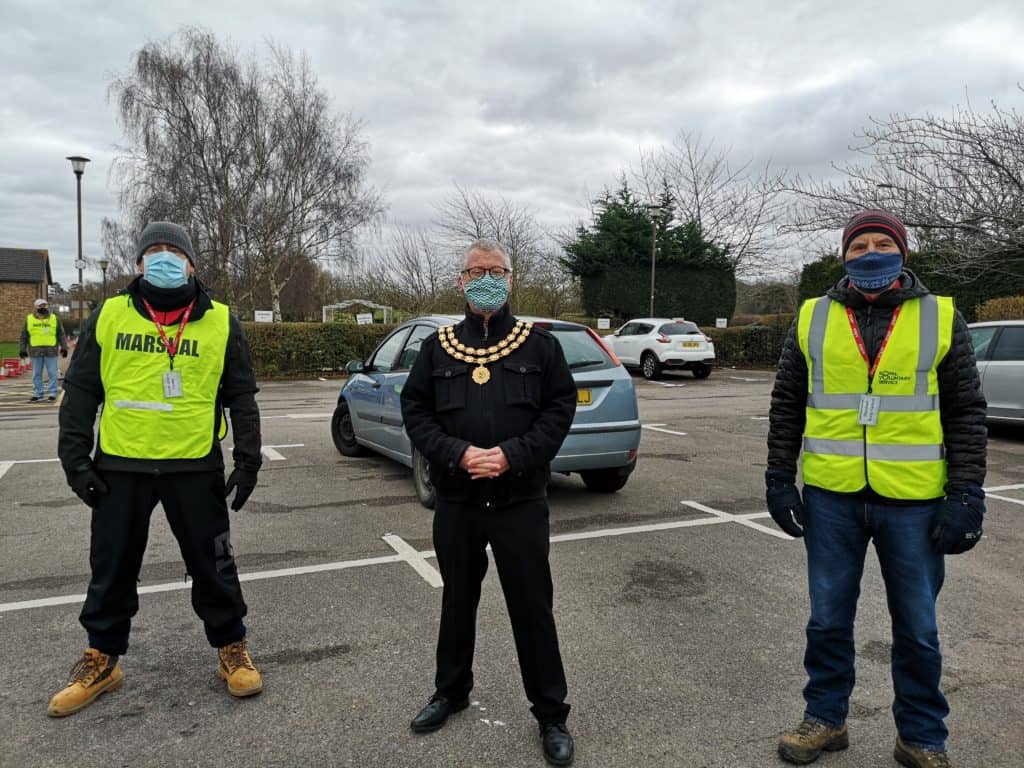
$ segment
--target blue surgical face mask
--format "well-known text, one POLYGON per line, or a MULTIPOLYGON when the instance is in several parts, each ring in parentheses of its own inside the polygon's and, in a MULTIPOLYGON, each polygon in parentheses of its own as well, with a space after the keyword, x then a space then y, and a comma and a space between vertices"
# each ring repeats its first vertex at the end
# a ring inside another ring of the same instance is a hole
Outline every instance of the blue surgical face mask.
POLYGON ((143 256, 144 268, 143 276, 146 281, 155 287, 167 289, 177 288, 183 286, 188 282, 187 267, 187 260, 180 257, 169 251, 159 251, 143 256))
POLYGON ((883 253, 871 252, 857 258, 845 262, 845 268, 851 282, 858 288, 865 291, 875 291, 886 289, 896 281, 902 271, 904 259, 902 253, 898 252, 883 253))
POLYGON ((507 278, 496 278, 486 273, 483 277, 464 283, 463 288, 464 295, 471 305, 481 312, 489 314, 494 312, 501 308, 507 301, 509 292, 509 283, 507 278))

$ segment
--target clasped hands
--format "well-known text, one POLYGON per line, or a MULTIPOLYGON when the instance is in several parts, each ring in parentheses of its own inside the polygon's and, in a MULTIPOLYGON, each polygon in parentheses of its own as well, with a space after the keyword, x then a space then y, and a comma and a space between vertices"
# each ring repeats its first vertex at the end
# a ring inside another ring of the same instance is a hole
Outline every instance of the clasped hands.
POLYGON ((498 477, 509 469, 509 464, 506 456, 500 447, 485 449, 470 445, 463 454, 459 464, 461 468, 468 472, 473 480, 485 478, 494 478, 498 477))

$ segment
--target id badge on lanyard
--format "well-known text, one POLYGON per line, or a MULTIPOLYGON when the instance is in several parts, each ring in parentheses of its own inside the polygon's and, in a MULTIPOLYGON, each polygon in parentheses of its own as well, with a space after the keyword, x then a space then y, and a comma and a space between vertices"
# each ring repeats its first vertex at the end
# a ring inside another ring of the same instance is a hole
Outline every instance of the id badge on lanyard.
POLYGON ((860 402, 858 418, 858 424, 868 426, 876 426, 878 422, 879 409, 880 405, 880 396, 869 394, 862 394, 860 398, 860 402))
POLYGON ((164 398, 174 398, 183 397, 181 372, 174 369, 174 359, 179 348, 181 338, 195 304, 195 299, 190 303, 184 313, 177 332, 175 340, 171 342, 167 337, 162 326, 157 320, 156 315, 149 303, 143 298, 144 306, 148 311, 165 346, 170 362, 170 370, 162 373, 162 385, 164 398))
POLYGON ((870 390, 878 365, 887 346, 902 307, 897 306, 894 310, 886 333, 873 362, 870 361, 866 347, 860 333, 854 314, 850 308, 846 308, 853 336, 862 357, 869 365, 869 392, 860 396, 858 415, 858 424, 865 426, 877 426, 880 411, 881 399, 878 395, 871 394, 870 390))

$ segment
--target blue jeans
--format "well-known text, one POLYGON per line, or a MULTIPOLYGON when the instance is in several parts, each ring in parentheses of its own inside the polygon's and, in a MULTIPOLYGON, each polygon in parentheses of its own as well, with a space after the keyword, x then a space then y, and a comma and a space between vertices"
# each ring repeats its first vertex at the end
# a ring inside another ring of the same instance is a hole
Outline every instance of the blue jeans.
POLYGON ((950 708, 940 688, 941 662, 935 604, 944 579, 944 558, 931 550, 930 531, 938 506, 935 502, 907 507, 865 503, 809 485, 804 490, 805 514, 804 527, 807 552, 811 613, 807 628, 807 645, 804 662, 809 679, 804 691, 806 717, 836 728, 845 722, 854 681, 854 619, 868 541, 873 540, 884 580, 892 626, 891 668, 895 693, 893 712, 899 736, 907 744, 930 749, 943 749, 948 733, 943 721, 950 708))
POLYGON ((43 370, 45 366, 48 379, 48 397, 56 397, 57 391, 58 361, 56 356, 31 357, 33 372, 33 396, 37 398, 42 398, 43 394, 43 370))

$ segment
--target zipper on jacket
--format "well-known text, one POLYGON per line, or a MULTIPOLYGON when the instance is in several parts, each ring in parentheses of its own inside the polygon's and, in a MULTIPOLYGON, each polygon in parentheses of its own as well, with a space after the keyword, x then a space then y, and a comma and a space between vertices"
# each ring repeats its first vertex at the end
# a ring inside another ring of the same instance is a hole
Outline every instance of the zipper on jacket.
MULTIPOLYGON (((870 480, 868 470, 867 443, 867 425, 862 425, 863 437, 862 441, 864 473, 866 487, 870 489, 870 480)), ((872 326, 872 305, 868 303, 865 331, 871 329, 871 345, 874 346, 874 332, 872 326)), ((868 367, 867 390, 867 395, 872 395, 873 385, 871 370, 874 360, 865 360, 868 367)), ((865 342, 865 353, 870 349, 865 342)), ((865 340, 868 338, 866 333, 861 333, 865 340)), ((866 504, 865 506, 865 521, 867 518, 866 504)))

